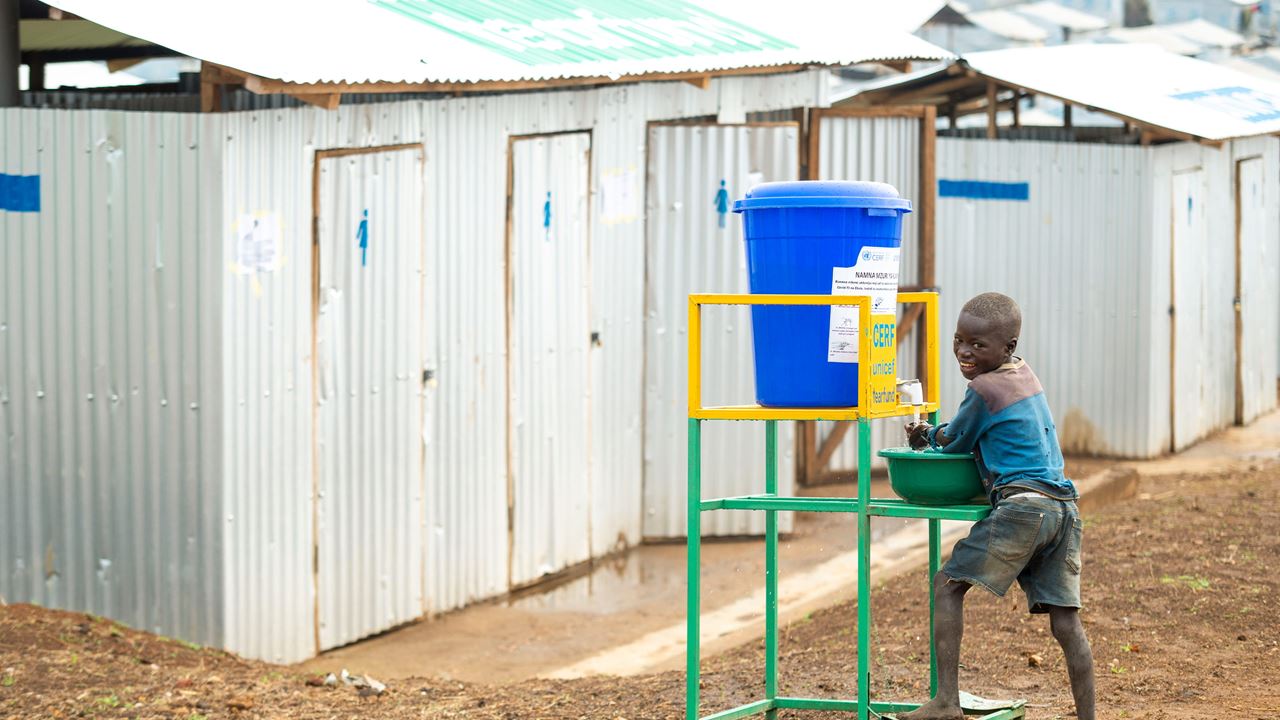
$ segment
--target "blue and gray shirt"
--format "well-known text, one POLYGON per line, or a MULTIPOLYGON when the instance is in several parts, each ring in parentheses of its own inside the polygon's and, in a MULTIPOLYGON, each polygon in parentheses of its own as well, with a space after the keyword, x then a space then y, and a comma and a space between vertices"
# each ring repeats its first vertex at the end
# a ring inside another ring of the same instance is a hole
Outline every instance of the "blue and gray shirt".
POLYGON ((989 496, 994 506, 997 491, 1010 487, 1024 488, 1063 500, 1074 500, 1078 496, 1074 484, 1063 475, 1064 464, 1051 412, 1039 380, 1022 359, 1016 357, 1014 362, 1004 364, 995 370, 980 375, 970 382, 963 401, 950 422, 940 424, 929 432, 928 440, 937 449, 936 434, 942 430, 953 441, 944 448, 948 452, 973 452, 989 496))

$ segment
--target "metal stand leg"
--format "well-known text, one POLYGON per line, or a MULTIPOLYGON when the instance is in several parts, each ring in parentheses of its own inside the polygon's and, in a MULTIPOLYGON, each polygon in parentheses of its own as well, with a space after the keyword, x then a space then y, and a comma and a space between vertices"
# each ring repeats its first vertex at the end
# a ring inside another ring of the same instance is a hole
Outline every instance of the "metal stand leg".
POLYGON ((871 626, 870 557, 871 532, 869 511, 871 470, 871 439, 870 422, 864 418, 858 420, 859 457, 858 464, 858 631, 858 691, 857 720, 869 720, 870 702, 870 630, 871 626))
MULTIPOLYGON (((778 551, 777 510, 766 510, 766 552, 765 585, 766 597, 765 620, 765 690, 767 699, 772 700, 778 696, 778 619, 777 615, 778 551)), ((776 495, 778 491, 777 484, 777 421, 766 421, 766 453, 765 490, 767 494, 776 495)), ((777 716, 776 708, 766 712, 767 720, 775 720, 777 716)))
POLYGON ((686 670, 687 681, 686 702, 686 720, 697 720, 699 703, 700 617, 700 527, 701 523, 700 460, 700 420, 690 418, 688 429, 688 505, 687 528, 687 635, 686 670))
MULTIPOLYGON (((930 665, 930 699, 937 695, 937 658, 935 636, 935 596, 933 586, 934 579, 940 569, 941 545, 940 520, 931 517, 928 521, 929 545, 929 566, 928 575, 929 621, 930 665)), ((938 413, 934 412, 929 414, 929 422, 935 426, 938 422, 938 413)))
POLYGON ((940 543, 940 519, 928 519, 929 545, 929 569, 927 582, 929 601, 929 626, 930 658, 930 699, 937 694, 937 658, 935 636, 935 596, 933 588, 934 579, 939 571, 941 550, 940 543))

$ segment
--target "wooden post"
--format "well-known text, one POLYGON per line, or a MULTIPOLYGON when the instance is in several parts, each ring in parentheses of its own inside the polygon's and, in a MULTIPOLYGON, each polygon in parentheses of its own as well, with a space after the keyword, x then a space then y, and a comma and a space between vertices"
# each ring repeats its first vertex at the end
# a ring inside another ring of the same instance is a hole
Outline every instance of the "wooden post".
POLYGON ((988 80, 986 91, 987 123, 987 139, 995 139, 998 137, 997 127, 997 85, 993 82, 988 80))
POLYGON ((1012 112, 1012 123, 1014 128, 1021 128, 1020 115, 1020 102, 1022 98, 1019 91, 1015 90, 1011 108, 1012 112))
MULTIPOLYGON (((925 114, 921 121, 919 143, 920 150, 919 167, 920 184, 916 206, 919 218, 918 235, 918 285, 931 289, 936 283, 936 193, 937 189, 936 168, 936 109, 931 106, 925 108, 925 114)), ((916 372, 918 377, 922 377, 928 364, 928 350, 924 332, 917 333, 916 352, 916 372)), ((921 328, 925 327, 923 323, 918 323, 921 328)))
POLYGON ((1063 122, 1063 127, 1069 129, 1073 128, 1073 120, 1072 115, 1073 105, 1069 103, 1064 103, 1063 122))
POLYGON ((222 87, 220 81, 220 75, 214 67, 202 62, 200 77, 200 109, 202 113, 222 112, 222 87))
POLYGON ((807 157, 808 179, 813 180, 820 179, 820 138, 821 120, 823 113, 822 108, 813 108, 809 110, 808 133, 808 150, 807 157))
POLYGON ((820 474, 820 469, 817 465, 817 447, 816 443, 817 431, 816 421, 806 421, 800 424, 805 427, 803 440, 804 476, 804 485, 810 485, 815 484, 820 474))
POLYGON ((41 61, 33 61, 27 64, 29 69, 28 82, 28 91, 41 91, 46 89, 45 84, 45 63, 41 61))

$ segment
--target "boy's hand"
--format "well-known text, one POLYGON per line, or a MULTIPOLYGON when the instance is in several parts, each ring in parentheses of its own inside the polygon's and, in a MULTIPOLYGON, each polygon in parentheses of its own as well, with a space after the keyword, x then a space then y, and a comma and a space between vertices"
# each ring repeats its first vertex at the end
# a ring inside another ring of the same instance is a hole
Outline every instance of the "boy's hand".
POLYGON ((922 421, 918 423, 908 423, 905 428, 907 433, 909 446, 913 449, 920 450, 929 446, 927 434, 933 427, 927 422, 922 421))

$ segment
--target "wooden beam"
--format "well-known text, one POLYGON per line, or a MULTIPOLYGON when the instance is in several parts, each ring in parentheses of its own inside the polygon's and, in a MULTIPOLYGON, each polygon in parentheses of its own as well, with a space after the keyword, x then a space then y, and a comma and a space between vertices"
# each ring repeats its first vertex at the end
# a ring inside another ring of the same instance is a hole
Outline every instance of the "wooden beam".
POLYGON ((129 68, 146 61, 148 58, 128 58, 126 59, 115 59, 106 61, 107 70, 111 73, 118 72, 129 68))
POLYGON ((907 73, 911 72, 912 66, 912 62, 909 60, 889 60, 887 61, 881 61, 880 64, 886 67, 897 71, 901 73, 907 73))
MULTIPOLYGON (((246 89, 258 94, 292 94, 370 93, 437 92, 441 93, 462 92, 485 92, 555 88, 642 82, 683 81, 708 76, 705 72, 648 73, 616 77, 598 76, 527 81, 431 82, 358 82, 354 83, 340 82, 294 83, 265 78, 241 71, 234 71, 244 77, 246 89)), ((715 77, 792 73, 807 69, 809 65, 793 64, 785 65, 741 68, 715 73, 715 77)))
POLYGON ((132 58, 148 59, 152 58, 182 56, 177 52, 170 49, 152 45, 140 46, 116 46, 93 48, 50 50, 30 50, 21 52, 20 57, 23 64, 30 64, 34 62, 54 63, 59 62, 93 61, 132 58))
POLYGON ((993 82, 988 80, 986 89, 987 139, 995 139, 998 137, 997 114, 998 110, 997 103, 997 85, 993 82))
POLYGON ((303 93, 286 93, 290 96, 310 105, 327 110, 335 110, 339 108, 341 95, 340 93, 319 94, 303 93))
POLYGON ((888 97, 885 101, 897 104, 902 103, 919 102, 921 98, 939 95, 945 95, 957 89, 980 84, 980 80, 966 76, 953 77, 909 90, 888 97))
POLYGON ((812 467, 815 474, 825 469, 852 425, 853 421, 840 421, 835 424, 819 449, 812 467))
POLYGON ((894 106, 878 105, 874 106, 842 105, 821 109, 823 114, 827 116, 874 118, 922 118, 925 113, 925 105, 919 104, 911 106, 894 106))
MULTIPOLYGON (((988 109, 986 98, 983 97, 978 99, 957 104, 955 113, 959 116, 965 116, 980 113, 987 113, 988 109)), ((1012 98, 997 101, 996 108, 998 110, 1011 108, 1013 100, 1012 98)))
POLYGON ((711 84, 711 75, 702 75, 700 76, 685 78, 683 81, 700 89, 706 90, 710 88, 711 84))
POLYGON ((916 303, 910 306, 903 318, 898 324, 896 335, 896 345, 899 346, 909 337, 917 322, 923 314, 925 305, 916 303))

